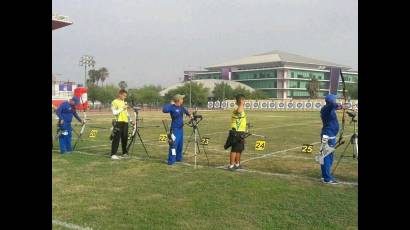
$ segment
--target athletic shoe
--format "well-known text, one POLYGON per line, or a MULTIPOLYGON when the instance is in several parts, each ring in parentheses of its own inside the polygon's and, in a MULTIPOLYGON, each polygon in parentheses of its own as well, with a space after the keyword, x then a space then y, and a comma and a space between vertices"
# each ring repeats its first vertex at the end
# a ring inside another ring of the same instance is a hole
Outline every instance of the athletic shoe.
POLYGON ((123 154, 122 157, 127 158, 130 156, 127 154, 123 154))
POLYGON ((119 160, 120 159, 117 155, 113 155, 112 154, 111 159, 119 160))
POLYGON ((238 166, 234 165, 234 168, 237 169, 242 169, 242 166, 240 165, 238 166))
POLYGON ((234 165, 233 167, 228 166, 228 170, 233 171, 236 169, 234 165))

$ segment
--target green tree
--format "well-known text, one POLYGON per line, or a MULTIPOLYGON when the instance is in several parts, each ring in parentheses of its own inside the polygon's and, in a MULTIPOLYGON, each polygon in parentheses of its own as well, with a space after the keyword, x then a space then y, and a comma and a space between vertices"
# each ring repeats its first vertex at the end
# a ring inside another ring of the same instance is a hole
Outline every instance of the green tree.
POLYGON ((246 98, 251 98, 251 92, 245 88, 240 86, 236 88, 234 88, 232 94, 233 92, 233 97, 234 97, 239 94, 243 94, 245 97, 246 98))
POLYGON ((346 93, 350 98, 351 99, 358 99, 358 84, 356 83, 347 83, 346 86, 346 93))
POLYGON ((139 93, 137 92, 140 90, 136 89, 129 89, 128 91, 127 102, 132 105, 137 105, 135 104, 141 103, 141 98, 139 93))
POLYGON ((160 86, 148 85, 138 89, 138 93, 140 94, 140 99, 142 103, 151 104, 157 104, 160 102, 161 98, 159 92, 160 92, 162 88, 160 86))
POLYGON ((312 78, 308 84, 307 83, 306 89, 307 89, 311 99, 316 99, 318 98, 319 88, 319 82, 316 78, 312 78))
POLYGON ((215 86, 212 92, 216 100, 221 100, 219 101, 226 99, 224 98, 231 99, 235 96, 233 96, 233 91, 232 87, 229 84, 223 82, 215 84, 215 86))
POLYGON ((175 89, 168 91, 164 96, 164 102, 166 103, 170 101, 175 94, 181 94, 186 95, 184 100, 184 104, 188 104, 189 106, 189 100, 190 84, 192 84, 191 88, 192 100, 192 106, 203 106, 207 105, 208 98, 209 92, 209 88, 205 88, 202 84, 194 81, 191 83, 186 83, 182 86, 178 87, 175 89))
POLYGON ((129 89, 128 92, 128 99, 129 103, 134 104, 146 104, 157 105, 162 102, 162 101, 161 97, 159 93, 162 89, 162 87, 161 86, 147 85, 143 86, 143 87, 135 89, 129 89))
POLYGON ((255 91, 251 93, 250 98, 251 99, 259 99, 257 100, 263 99, 267 99, 269 98, 264 91, 260 90, 255 90, 255 91))
POLYGON ((101 103, 106 105, 111 103, 117 96, 119 91, 119 88, 113 85, 106 85, 105 87, 101 87, 101 92, 98 96, 98 99, 101 103))
POLYGON ((94 85, 90 85, 88 88, 88 92, 87 95, 89 100, 90 100, 94 105, 95 101, 99 101, 99 95, 101 92, 101 88, 94 85))

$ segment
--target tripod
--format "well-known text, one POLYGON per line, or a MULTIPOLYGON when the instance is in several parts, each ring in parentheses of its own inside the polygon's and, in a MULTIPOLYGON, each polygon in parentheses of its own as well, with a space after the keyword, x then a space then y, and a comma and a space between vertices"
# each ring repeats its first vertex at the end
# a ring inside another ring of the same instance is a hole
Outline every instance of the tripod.
MULTIPOLYGON (((148 153, 147 149, 143 141, 138 129, 137 123, 135 123, 135 126, 132 134, 130 138, 130 142, 128 144, 126 149, 127 151, 128 152, 132 144, 132 148, 131 151, 132 153, 134 148, 135 142, 136 137, 137 135, 143 147, 145 152, 149 159, 151 157, 148 153)), ((137 108, 133 108, 136 115, 136 121, 138 121, 139 120, 138 115, 138 110, 137 108)))
MULTIPOLYGON (((195 119, 191 119, 187 124, 189 126, 193 128, 193 130, 188 140, 187 144, 183 153, 185 155, 186 150, 187 150, 189 145, 192 141, 192 136, 194 136, 194 167, 197 168, 197 153, 200 153, 200 146, 199 148, 200 143, 199 142, 202 138, 199 131, 198 124, 202 119, 202 118, 199 120, 195 119)), ((209 168, 209 160, 203 144, 203 151, 207 159, 208 166, 209 168)))
POLYGON ((358 159, 358 135, 356 132, 356 127, 357 119, 355 119, 355 116, 352 116, 352 119, 350 123, 352 123, 353 121, 354 127, 354 131, 348 143, 344 149, 339 159, 332 172, 332 174, 335 172, 340 162, 343 157, 351 157, 355 159, 358 159), (352 144, 353 149, 353 153, 352 156, 345 156, 346 151, 350 144, 352 144))

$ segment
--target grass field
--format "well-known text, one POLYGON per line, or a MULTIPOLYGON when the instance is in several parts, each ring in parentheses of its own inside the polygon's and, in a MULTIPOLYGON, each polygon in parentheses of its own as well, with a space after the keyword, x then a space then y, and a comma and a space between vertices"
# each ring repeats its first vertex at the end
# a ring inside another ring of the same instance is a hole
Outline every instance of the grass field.
MULTIPOLYGON (((184 155, 184 164, 169 166, 164 163, 167 157, 168 144, 159 142, 159 135, 165 133, 160 120, 169 119, 169 115, 161 112, 142 112, 139 113, 144 119, 140 126, 161 125, 159 128, 151 127, 141 128, 140 132, 152 158, 147 158, 138 139, 129 159, 114 161, 107 157, 110 151, 109 132, 110 125, 112 117, 106 113, 87 113, 88 121, 84 135, 75 152, 69 155, 58 155, 58 143, 54 142, 53 159, 53 217, 55 229, 80 229, 69 224, 80 226, 84 229, 152 229, 357 229, 357 160, 350 158, 343 158, 334 176, 344 183, 337 185, 327 185, 320 183, 320 165, 314 161, 314 154, 319 148, 321 122, 318 112, 274 112, 248 111, 248 121, 252 124, 251 131, 257 134, 266 135, 266 139, 252 136, 247 138, 246 146, 242 158, 244 169, 233 172, 224 170, 228 162, 228 152, 223 149, 229 127, 230 111, 205 111, 200 113, 205 117, 199 126, 201 136, 210 138, 209 145, 204 146, 209 160, 209 168, 207 159, 202 149, 197 158, 198 168, 194 169, 194 157, 192 143, 184 155), (313 153, 301 153, 301 144, 314 144, 313 153), (262 151, 255 151, 256 140, 266 140, 266 148, 262 151), (87 136, 92 129, 98 130, 97 137, 93 138, 87 136)), ((353 130, 346 117, 345 139, 347 143, 353 130)), ((192 131, 191 127, 185 127, 185 146, 192 131)), ((336 162, 344 146, 336 150, 336 162)), ((352 148, 348 147, 346 155, 352 155, 352 148)), ((79 130, 80 126, 74 126, 75 131, 79 130)), ((53 114, 53 124, 57 123, 53 114)))

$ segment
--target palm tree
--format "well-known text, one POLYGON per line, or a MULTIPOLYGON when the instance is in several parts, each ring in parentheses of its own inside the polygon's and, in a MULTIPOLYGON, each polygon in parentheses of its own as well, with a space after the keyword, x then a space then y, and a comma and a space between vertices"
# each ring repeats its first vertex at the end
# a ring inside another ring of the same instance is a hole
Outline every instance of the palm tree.
POLYGON ((98 70, 99 72, 99 79, 101 80, 102 84, 103 87, 103 82, 109 77, 109 73, 107 68, 105 67, 103 67, 98 70))
POLYGON ((99 81, 98 76, 99 75, 98 71, 97 71, 93 69, 89 70, 88 73, 89 79, 87 79, 87 84, 95 84, 97 81, 97 86, 98 84, 98 79, 99 81))
POLYGON ((100 79, 100 74, 98 70, 95 70, 95 76, 96 84, 98 87, 98 82, 99 82, 101 78, 100 79))

